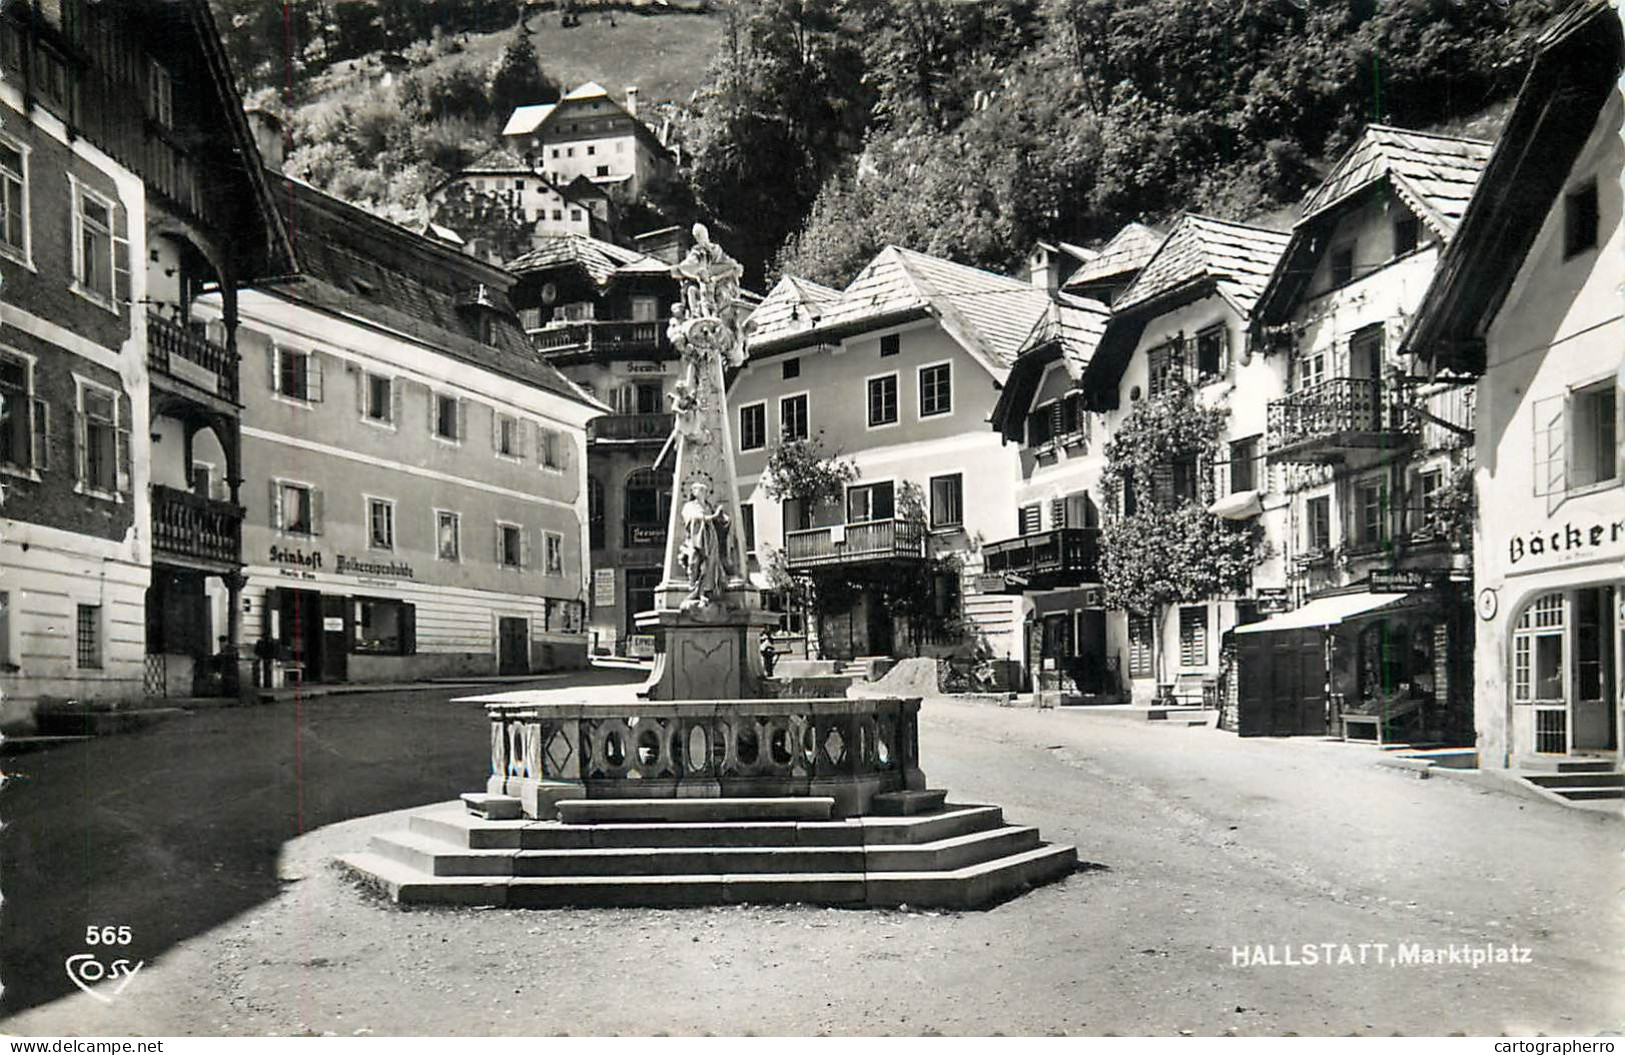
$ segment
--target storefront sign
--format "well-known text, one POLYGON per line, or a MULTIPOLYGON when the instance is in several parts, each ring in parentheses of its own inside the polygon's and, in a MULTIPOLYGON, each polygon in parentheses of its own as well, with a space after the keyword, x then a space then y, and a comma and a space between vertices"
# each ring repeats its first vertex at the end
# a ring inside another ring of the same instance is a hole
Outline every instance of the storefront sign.
POLYGON ((269 560, 274 563, 312 569, 319 569, 323 567, 323 556, 320 552, 307 553, 303 550, 289 549, 274 545, 269 548, 269 560))
POLYGON ((653 658, 655 654, 655 639, 653 635, 645 634, 633 634, 628 640, 628 655, 634 658, 653 658))
POLYGON ((666 530, 664 525, 648 525, 632 524, 627 527, 629 545, 636 546, 657 546, 664 544, 666 530))
POLYGON ((344 618, 341 616, 323 616, 323 630, 329 632, 342 632, 344 629, 344 618))
POLYGON ((975 592, 982 594, 1000 593, 1004 590, 1005 580, 1003 574, 978 574, 972 580, 975 592))
POLYGON ((1257 612, 1264 615, 1281 613, 1290 610, 1290 601, 1287 589, 1283 587, 1277 588, 1258 588, 1254 590, 1257 612))
POLYGON ((615 606, 616 591, 615 574, 614 568, 600 568, 593 571, 593 604, 595 608, 615 606))
POLYGON ((1368 589, 1374 592, 1412 592, 1428 588, 1430 584, 1429 578, 1424 572, 1413 570, 1372 570, 1368 580, 1368 589))
POLYGON ((624 372, 631 374, 666 374, 667 364, 662 362, 636 361, 624 363, 624 372))
POLYGON ((1625 518, 1608 521, 1573 521, 1514 536, 1509 541, 1508 555, 1511 573, 1516 574, 1536 568, 1601 559, 1613 555, 1625 555, 1625 518))
POLYGON ((367 560, 360 560, 340 554, 336 556, 336 573, 391 578, 403 578, 410 579, 415 577, 413 567, 403 562, 382 562, 367 560))

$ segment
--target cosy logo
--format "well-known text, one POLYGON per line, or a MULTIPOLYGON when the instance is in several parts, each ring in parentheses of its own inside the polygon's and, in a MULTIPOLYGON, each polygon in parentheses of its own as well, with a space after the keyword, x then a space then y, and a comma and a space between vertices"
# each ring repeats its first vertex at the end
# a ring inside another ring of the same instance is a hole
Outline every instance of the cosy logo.
POLYGON ((105 965, 92 953, 82 953, 67 957, 65 964, 67 975, 76 986, 92 997, 109 1005, 118 997, 144 965, 144 961, 132 963, 123 957, 105 965), (105 993, 95 987, 105 980, 118 982, 111 987, 111 994, 105 993))

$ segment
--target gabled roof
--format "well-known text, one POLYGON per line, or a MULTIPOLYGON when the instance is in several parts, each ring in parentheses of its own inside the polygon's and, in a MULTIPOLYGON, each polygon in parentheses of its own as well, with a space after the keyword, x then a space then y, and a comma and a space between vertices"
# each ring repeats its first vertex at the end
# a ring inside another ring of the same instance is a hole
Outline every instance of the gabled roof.
POLYGON ((594 81, 589 81, 572 89, 563 95, 563 100, 583 100, 608 97, 609 93, 603 86, 594 81))
POLYGON ((438 241, 371 214, 290 177, 278 176, 277 195, 293 238, 299 267, 297 277, 265 287, 269 294, 296 300, 333 314, 361 320, 429 346, 435 350, 521 383, 592 406, 598 405, 535 354, 508 305, 507 292, 514 282, 507 273, 438 241), (491 343, 481 342, 469 304, 488 304, 498 313, 491 343))
POLYGON ((563 233, 545 236, 534 249, 507 263, 508 272, 520 276, 575 266, 584 271, 592 281, 602 288, 618 277, 633 274, 670 275, 671 269, 668 264, 633 250, 589 236, 576 233, 563 233))
POLYGON ((774 336, 758 336, 751 339, 751 352, 758 355, 840 338, 916 318, 932 316, 975 358, 1001 381, 1034 323, 1048 303, 1048 294, 1023 281, 890 245, 879 253, 835 299, 826 301, 816 326, 774 336))
POLYGON ((463 169, 460 174, 475 173, 492 173, 531 172, 532 168, 523 158, 511 150, 499 146, 484 153, 463 169))
POLYGON ((1128 223, 1101 247, 1093 258, 1082 264, 1064 284, 1063 289, 1075 289, 1108 280, 1142 268, 1151 258, 1164 240, 1164 233, 1140 223, 1128 223))
POLYGON ((750 316, 753 339, 766 340, 811 327, 818 321, 826 305, 840 297, 840 291, 803 279, 788 275, 781 278, 750 316))
POLYGON ((1113 303, 1111 316, 1080 382, 1093 408, 1115 406, 1117 386, 1148 321, 1160 314, 1211 295, 1221 297, 1240 318, 1247 319, 1290 238, 1284 233, 1189 213, 1180 219, 1136 278, 1113 303))
POLYGON ((1305 198, 1289 246, 1260 298, 1255 322, 1264 326, 1284 321, 1307 287, 1319 261, 1328 248, 1326 235, 1347 204, 1363 200, 1378 186, 1386 186, 1446 244, 1452 238, 1491 151, 1490 142, 1431 134, 1371 124, 1314 191, 1305 198))
POLYGON ((501 132, 503 136, 527 135, 535 132, 551 115, 556 108, 556 103, 521 105, 513 111, 501 132))
POLYGON ((1037 320, 1018 353, 991 415, 992 426, 1010 440, 1020 440, 1026 412, 1049 364, 1059 361, 1073 382, 1080 381, 1110 318, 1110 308, 1102 302, 1061 291, 1056 293, 1044 314, 1037 320))
POLYGON ((1373 123, 1341 158, 1320 185, 1306 197, 1300 209, 1305 222, 1385 178, 1405 204, 1443 238, 1453 233, 1493 146, 1487 141, 1419 132, 1373 123))
POLYGON ((1245 318, 1262 290, 1289 239, 1288 234, 1188 213, 1178 222, 1134 280, 1112 306, 1119 316, 1175 293, 1190 283, 1209 281, 1245 318))
POLYGON ((1605 0, 1581 0, 1551 22, 1539 37, 1531 67, 1506 124, 1451 241, 1442 254, 1430 286, 1402 342, 1401 351, 1418 354, 1440 366, 1477 373, 1485 367, 1484 340, 1545 221, 1563 191, 1572 168, 1608 104, 1625 62, 1625 42, 1618 11, 1605 0))

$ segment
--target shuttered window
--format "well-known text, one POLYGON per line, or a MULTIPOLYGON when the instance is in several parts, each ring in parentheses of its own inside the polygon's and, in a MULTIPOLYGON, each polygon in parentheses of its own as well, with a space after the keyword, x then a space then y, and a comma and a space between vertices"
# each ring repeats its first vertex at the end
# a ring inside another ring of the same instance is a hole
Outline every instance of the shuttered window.
POLYGON ((1149 615, 1137 613, 1129 613, 1128 618, 1129 644, 1129 677, 1134 678, 1145 678, 1153 676, 1153 642, 1152 621, 1149 615))
POLYGON ((1207 634, 1208 622, 1208 610, 1204 605, 1180 608, 1180 666, 1185 667, 1201 667, 1206 665, 1208 661, 1207 634))
POLYGON ((1037 504, 1032 504, 1020 508, 1018 516, 1018 534, 1023 536, 1037 534, 1042 530, 1041 521, 1041 507, 1037 504))

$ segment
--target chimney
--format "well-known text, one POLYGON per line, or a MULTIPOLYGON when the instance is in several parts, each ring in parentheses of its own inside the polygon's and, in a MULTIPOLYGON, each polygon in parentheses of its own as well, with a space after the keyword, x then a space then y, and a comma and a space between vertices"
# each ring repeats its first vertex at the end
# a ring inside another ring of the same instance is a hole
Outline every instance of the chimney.
POLYGON ((626 86, 625 91, 625 109, 632 117, 638 117, 638 104, 639 90, 637 86, 626 86))
POLYGON ((265 166, 275 172, 282 172, 285 156, 285 129, 282 121, 274 114, 265 109, 247 109, 246 114, 257 149, 265 166))
POLYGON ((1036 288, 1048 292, 1054 292, 1058 285, 1058 274, 1053 252, 1041 242, 1034 249, 1030 255, 1028 264, 1031 284, 1036 288))

